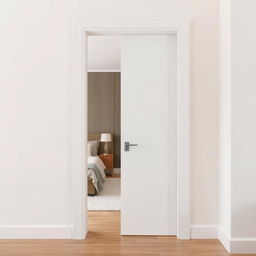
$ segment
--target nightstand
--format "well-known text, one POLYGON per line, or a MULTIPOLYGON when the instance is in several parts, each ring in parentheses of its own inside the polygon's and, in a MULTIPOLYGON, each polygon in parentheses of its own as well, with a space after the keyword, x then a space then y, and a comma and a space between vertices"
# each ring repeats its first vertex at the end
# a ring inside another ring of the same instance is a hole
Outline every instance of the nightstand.
POLYGON ((113 172, 113 154, 102 154, 99 156, 102 161, 105 165, 106 167, 105 171, 106 175, 111 176, 112 176, 113 172))

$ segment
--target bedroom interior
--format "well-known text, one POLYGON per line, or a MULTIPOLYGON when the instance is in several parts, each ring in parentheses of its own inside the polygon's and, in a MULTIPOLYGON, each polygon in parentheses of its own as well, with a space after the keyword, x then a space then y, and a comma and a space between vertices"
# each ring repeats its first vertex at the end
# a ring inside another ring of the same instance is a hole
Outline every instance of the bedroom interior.
POLYGON ((113 211, 117 214, 120 214, 121 206, 121 171, 120 154, 121 106, 120 44, 120 38, 117 36, 92 36, 88 38, 88 54, 87 58, 88 64, 87 76, 88 86, 88 104, 87 108, 88 122, 87 163, 88 163, 87 186, 87 208, 91 217, 87 221, 93 226, 95 213, 99 217, 107 222, 109 221, 104 213, 113 211), (108 49, 106 45, 112 45, 115 52, 108 49))
POLYGON ((88 211, 119 211, 121 207, 120 190, 120 178, 121 174, 120 165, 120 113, 121 109, 120 102, 121 93, 120 86, 120 69, 110 67, 108 60, 108 54, 119 56, 115 53, 110 53, 104 48, 106 41, 110 42, 118 45, 119 37, 105 37, 91 36, 88 41, 88 61, 89 65, 88 74, 88 138, 87 148, 88 174, 87 180, 88 188, 88 211), (100 54, 100 59, 94 58, 100 54))
POLYGON ((88 156, 88 211, 113 211, 120 210, 120 134, 120 72, 88 72, 88 142, 87 146, 88 156))

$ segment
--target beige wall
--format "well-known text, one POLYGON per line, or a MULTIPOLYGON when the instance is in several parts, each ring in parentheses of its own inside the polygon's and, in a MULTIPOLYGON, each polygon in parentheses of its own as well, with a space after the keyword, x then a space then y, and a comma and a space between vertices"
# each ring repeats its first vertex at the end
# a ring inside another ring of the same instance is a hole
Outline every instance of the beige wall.
POLYGON ((120 168, 120 73, 112 72, 89 72, 88 77, 88 129, 89 133, 99 133, 108 132, 113 134, 114 150, 114 168, 120 168))

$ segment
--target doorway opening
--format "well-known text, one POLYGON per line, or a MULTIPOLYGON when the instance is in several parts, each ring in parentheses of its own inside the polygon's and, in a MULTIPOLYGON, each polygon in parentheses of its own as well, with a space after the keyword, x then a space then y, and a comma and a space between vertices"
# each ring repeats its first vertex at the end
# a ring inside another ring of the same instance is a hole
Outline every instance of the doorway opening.
POLYGON ((176 35, 124 35, 120 37, 92 36, 88 38, 88 104, 87 162, 88 166, 88 211, 121 211, 121 194, 122 190, 121 235, 176 235, 176 136, 176 35), (120 174, 114 173, 114 167, 120 169, 120 155, 124 172, 122 176, 122 189, 120 185, 120 174), (122 71, 122 80, 119 73, 111 72, 116 64, 122 71), (117 53, 119 58, 119 63, 112 63, 111 56, 117 53), (125 145, 121 156, 120 144, 125 145), (104 64, 97 65, 97 60, 104 64), (120 137, 122 124, 122 139, 120 137), (115 46, 119 49, 111 49, 115 46))
POLYGON ((121 207, 121 185, 120 181, 121 171, 121 151, 120 147, 121 121, 121 92, 120 59, 120 36, 89 36, 88 39, 88 118, 87 150, 88 172, 88 211, 120 211, 121 207))

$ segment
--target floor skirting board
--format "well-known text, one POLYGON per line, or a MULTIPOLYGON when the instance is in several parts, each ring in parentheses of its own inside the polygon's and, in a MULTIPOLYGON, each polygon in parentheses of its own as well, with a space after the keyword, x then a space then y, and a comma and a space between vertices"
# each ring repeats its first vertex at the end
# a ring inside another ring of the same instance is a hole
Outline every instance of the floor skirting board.
POLYGON ((229 253, 234 254, 256 254, 256 238, 231 238, 224 232, 222 228, 219 228, 219 239, 220 241, 229 253))
POLYGON ((192 225, 190 228, 190 235, 191 239, 218 239, 218 226, 216 225, 192 225))
POLYGON ((68 225, 3 225, 5 226, 0 226, 0 239, 71 239, 72 237, 72 227, 68 225))
POLYGON ((230 253, 243 254, 256 254, 256 238, 232 238, 230 242, 230 253))

